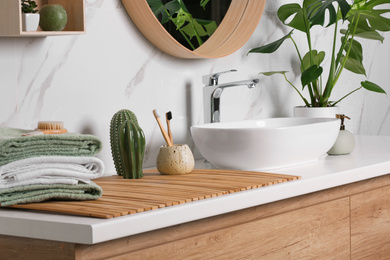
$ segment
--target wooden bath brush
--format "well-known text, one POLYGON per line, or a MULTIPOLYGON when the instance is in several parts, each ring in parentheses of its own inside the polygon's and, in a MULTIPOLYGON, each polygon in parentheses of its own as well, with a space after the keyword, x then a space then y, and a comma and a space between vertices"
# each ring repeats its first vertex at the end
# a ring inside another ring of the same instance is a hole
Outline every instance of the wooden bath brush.
POLYGON ((43 132, 43 134, 60 134, 67 133, 67 129, 64 129, 64 125, 62 121, 40 121, 39 123, 38 121, 38 126, 37 130, 43 132))
POLYGON ((21 136, 30 136, 46 134, 62 134, 67 133, 67 129, 64 129, 64 125, 62 121, 39 121, 38 123, 38 127, 35 131, 24 134, 21 136))

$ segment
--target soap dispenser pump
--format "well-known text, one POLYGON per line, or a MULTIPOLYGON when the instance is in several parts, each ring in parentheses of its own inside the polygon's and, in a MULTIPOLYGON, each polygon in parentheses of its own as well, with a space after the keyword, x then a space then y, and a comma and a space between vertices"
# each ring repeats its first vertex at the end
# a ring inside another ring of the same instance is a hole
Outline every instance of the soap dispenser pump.
POLYGON ((350 119, 349 117, 344 115, 345 114, 336 114, 336 118, 338 118, 341 120, 341 124, 339 134, 333 146, 327 153, 330 155, 341 155, 348 154, 352 152, 355 146, 355 139, 353 135, 350 131, 346 130, 345 129, 344 120, 345 118, 350 119))

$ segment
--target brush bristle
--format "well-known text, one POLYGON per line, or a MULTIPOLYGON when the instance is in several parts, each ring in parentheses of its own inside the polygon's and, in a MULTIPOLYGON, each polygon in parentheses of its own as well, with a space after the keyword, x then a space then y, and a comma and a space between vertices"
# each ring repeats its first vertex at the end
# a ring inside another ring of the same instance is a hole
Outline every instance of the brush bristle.
POLYGON ((38 122, 38 129, 43 130, 59 130, 64 129, 64 125, 62 121, 42 121, 38 122))
POLYGON ((172 112, 170 111, 166 113, 166 116, 167 120, 171 120, 172 118, 172 112))

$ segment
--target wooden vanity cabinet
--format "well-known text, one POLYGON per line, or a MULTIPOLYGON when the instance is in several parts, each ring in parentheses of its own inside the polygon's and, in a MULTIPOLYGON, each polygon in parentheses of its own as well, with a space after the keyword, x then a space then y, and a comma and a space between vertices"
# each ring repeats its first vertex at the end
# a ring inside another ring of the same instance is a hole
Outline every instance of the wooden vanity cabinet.
POLYGON ((351 196, 351 253, 352 259, 390 259, 390 186, 386 186, 381 188, 376 189, 351 196))
POLYGON ((305 195, 204 219, 141 234, 92 245, 84 245, 14 237, 0 236, 0 252, 9 259, 55 259, 87 259, 248 259, 386 259, 390 259, 390 175, 379 177, 305 195))

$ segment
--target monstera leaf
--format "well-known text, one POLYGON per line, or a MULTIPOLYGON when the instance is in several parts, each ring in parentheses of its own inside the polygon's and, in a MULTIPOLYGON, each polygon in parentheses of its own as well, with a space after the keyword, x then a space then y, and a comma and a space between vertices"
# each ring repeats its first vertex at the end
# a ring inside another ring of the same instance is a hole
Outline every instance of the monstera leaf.
POLYGON ((357 27, 360 31, 364 32, 381 31, 390 31, 390 19, 381 15, 390 11, 389 9, 379 9, 378 7, 381 5, 390 3, 390 0, 370 0, 366 1, 360 0, 361 1, 356 1, 351 10, 348 19, 351 23, 351 25, 358 19, 357 27))
POLYGON ((345 20, 347 16, 347 15, 351 8, 347 1, 345 0, 318 0, 313 3, 313 4, 309 6, 310 11, 309 12, 309 19, 313 26, 314 25, 319 25, 323 26, 325 22, 325 17, 327 12, 329 15, 329 21, 326 27, 336 23, 338 21, 338 17, 337 12, 334 5, 333 6, 333 2, 337 2, 343 19, 345 20))
POLYGON ((176 16, 171 16, 170 19, 175 25, 178 29, 182 28, 187 21, 191 20, 191 15, 182 8, 181 8, 176 12, 176 16))
POLYGON ((306 32, 310 29, 311 25, 308 20, 308 13, 309 7, 310 7, 318 0, 305 0, 301 7, 298 3, 288 4, 284 5, 279 8, 277 13, 278 17, 284 24, 301 31, 306 32), (286 22, 289 21, 291 22, 286 22))
POLYGON ((305 17, 303 8, 299 5, 299 4, 296 3, 292 4, 288 4, 284 5, 279 8, 277 13, 278 17, 284 24, 301 31, 306 32, 307 28, 307 24, 305 22, 305 17), (288 20, 292 20, 291 21, 287 23, 288 20))
POLYGON ((217 25, 215 21, 212 21, 200 19, 188 19, 188 24, 184 27, 181 29, 191 38, 198 35, 199 36, 211 36, 217 28, 217 25))
POLYGON ((169 17, 171 16, 180 10, 181 6, 179 2, 180 1, 171 1, 168 3, 164 5, 162 1, 163 0, 147 0, 148 3, 152 11, 157 18, 161 15, 161 20, 159 21, 163 24, 169 21, 169 17))

